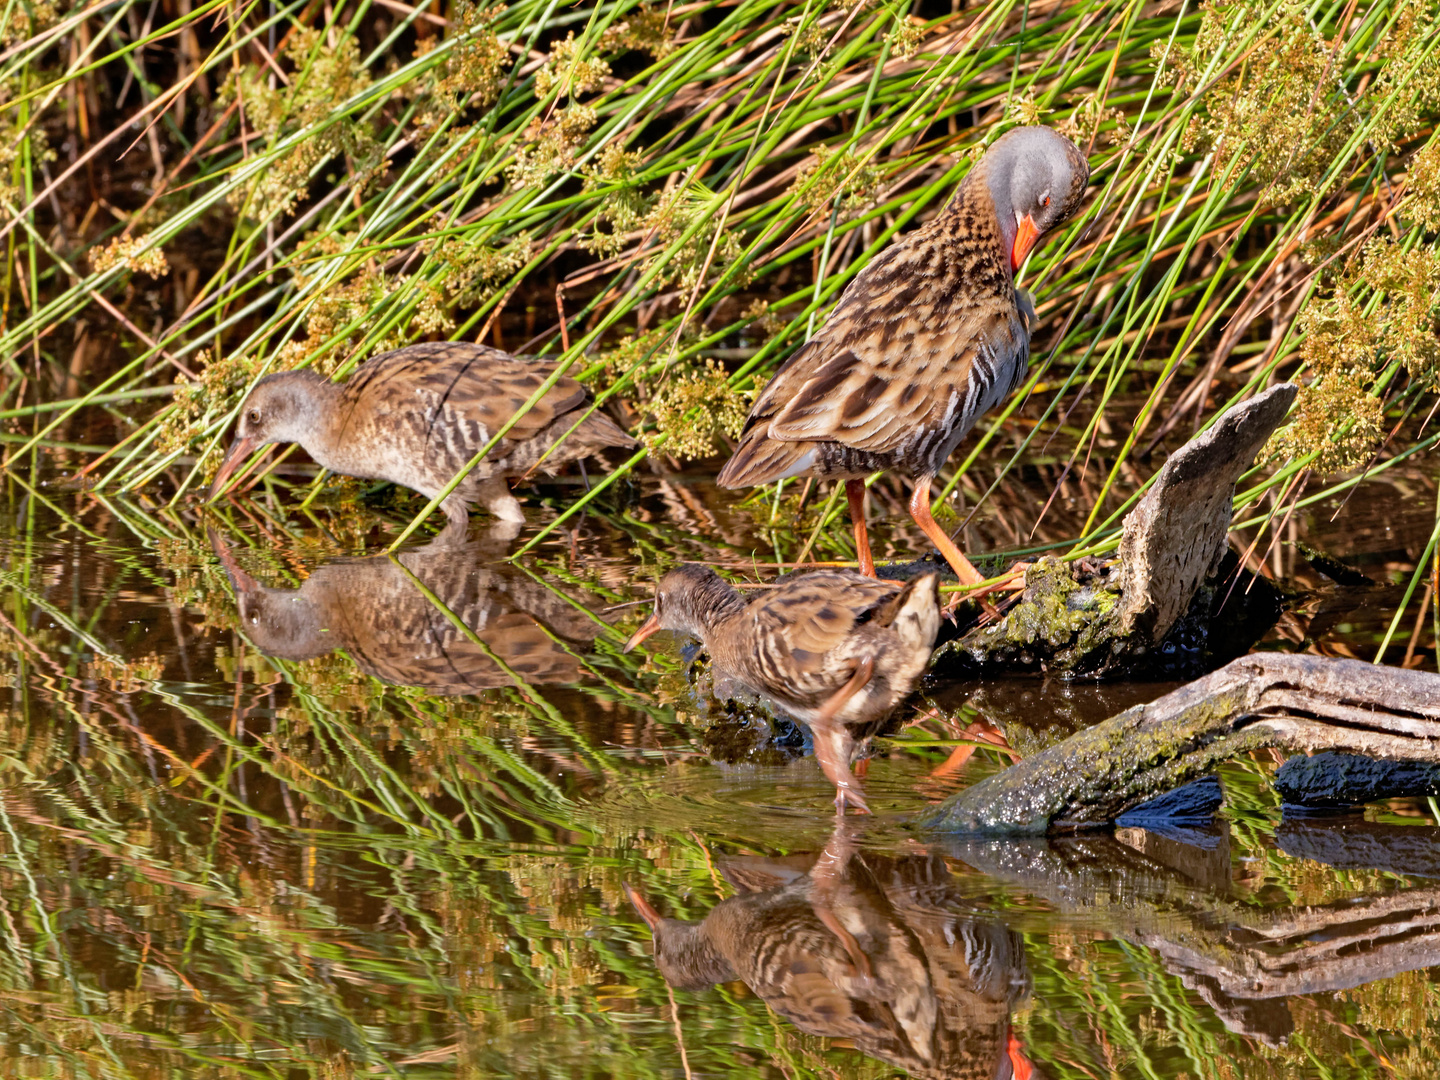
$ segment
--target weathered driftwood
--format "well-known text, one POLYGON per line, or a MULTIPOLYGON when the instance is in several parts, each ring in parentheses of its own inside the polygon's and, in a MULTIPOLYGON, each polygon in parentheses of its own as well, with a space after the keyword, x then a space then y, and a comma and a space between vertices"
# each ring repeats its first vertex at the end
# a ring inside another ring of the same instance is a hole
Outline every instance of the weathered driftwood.
POLYGON ((1395 874, 1440 879, 1440 827, 1415 825, 1394 826, 1365 820, 1359 814, 1341 815, 1328 814, 1316 817, 1286 817, 1275 830, 1276 847, 1284 854, 1328 865, 1340 870, 1375 869, 1395 874))
POLYGON ((1215 595, 1201 588, 1219 569, 1232 516, 1235 485, 1287 413, 1297 391, 1292 384, 1280 384, 1230 409, 1209 429, 1168 458, 1154 484, 1125 519, 1118 560, 1077 565, 1042 558, 1030 569, 1023 598, 997 624, 979 628, 937 650, 935 665, 940 674, 961 675, 970 670, 1041 668, 1052 671, 1101 673, 1172 662, 1164 652, 1199 651, 1222 602, 1229 595, 1233 609, 1257 601, 1247 588, 1215 595), (1178 625, 1189 612, 1190 627, 1178 625))
POLYGON ((1160 641, 1185 612, 1199 587, 1218 565, 1225 550, 1232 514, 1235 485, 1282 421, 1296 397, 1295 385, 1279 384, 1225 412, 1214 425, 1169 458, 1151 488, 1125 519, 1120 550, 1120 597, 1117 613, 1121 634, 1142 630, 1154 641, 1160 641))
POLYGON ((1336 750, 1382 760, 1440 763, 1440 675, 1311 656, 1256 654, 1242 658, 1151 703, 1131 708, 964 790, 921 816, 920 823, 928 828, 973 833, 1040 834, 1099 827, 1154 796, 1208 773, 1228 758, 1270 746, 1302 753, 1336 750))

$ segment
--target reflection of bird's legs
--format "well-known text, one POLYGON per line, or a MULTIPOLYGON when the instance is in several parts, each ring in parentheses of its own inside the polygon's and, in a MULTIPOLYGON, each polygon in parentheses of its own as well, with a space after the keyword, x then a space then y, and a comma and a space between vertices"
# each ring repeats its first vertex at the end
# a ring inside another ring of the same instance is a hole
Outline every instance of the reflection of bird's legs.
POLYGON ((845 487, 855 539, 860 573, 873 578, 877 577, 869 544, 865 518, 865 498, 866 490, 863 478, 853 478, 845 481, 845 487))
MULTIPOLYGON (((1002 731, 984 719, 979 719, 966 727, 960 734, 991 744, 1017 762, 1021 756, 1010 747, 1002 731)), ((931 777, 946 776, 960 769, 974 753, 977 747, 973 745, 957 746, 946 761, 932 770, 931 777)))
POLYGON ((469 524, 468 519, 458 519, 447 514, 447 523, 431 542, 435 547, 464 545, 468 540, 469 524))
MULTIPOLYGON (((569 529, 571 562, 573 566, 579 559, 579 551, 578 542, 581 530, 585 521, 586 513, 583 508, 569 529)), ((591 488, 583 457, 577 461, 586 494, 590 494, 591 488)))
POLYGON ((851 832, 854 826, 843 821, 837 821, 829 841, 812 868, 809 875, 812 881, 821 889, 833 889, 844 877, 850 860, 854 853, 854 842, 851 832))
POLYGON ((869 980, 873 974, 872 965, 855 937, 842 923, 832 907, 835 893, 843 882, 854 849, 853 842, 846 832, 843 823, 837 823, 837 827, 830 840, 809 873, 812 882, 811 907, 818 919, 841 943, 860 977, 869 980))
POLYGON ((849 757, 853 742, 844 724, 835 719, 844 707, 870 680, 874 671, 874 662, 871 657, 858 662, 853 676, 827 701, 811 724, 817 758, 822 770, 836 788, 836 812, 843 815, 848 804, 854 804, 861 812, 868 813, 869 809, 850 770, 849 757))
MULTIPOLYGON (((952 736, 968 737, 991 745, 1014 760, 1021 760, 1021 755, 1010 747, 1003 731, 986 720, 979 718, 961 730, 957 722, 948 717, 939 708, 931 707, 914 718, 907 727, 932 720, 940 722, 952 736)), ((945 761, 932 769, 929 775, 929 782, 933 784, 960 771, 979 747, 972 745, 955 746, 945 761)))
POLYGON ((1034 1073, 1034 1066, 1026 1056, 1022 1045, 1012 1028, 1008 1035, 1006 1051, 1011 1067, 1013 1080, 1030 1080, 1034 1073))

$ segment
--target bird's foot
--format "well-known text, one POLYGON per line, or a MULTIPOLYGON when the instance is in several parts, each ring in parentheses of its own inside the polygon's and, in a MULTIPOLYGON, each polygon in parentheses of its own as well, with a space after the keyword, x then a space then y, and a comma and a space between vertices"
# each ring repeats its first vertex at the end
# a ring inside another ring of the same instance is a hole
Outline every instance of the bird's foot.
POLYGON ((985 626, 998 619, 1001 613, 1000 608, 988 599, 990 595, 999 592, 1021 592, 1026 586, 1026 575, 1031 563, 1016 563, 995 579, 990 580, 973 590, 955 594, 949 604, 942 610, 942 614, 954 621, 954 612, 964 600, 976 600, 981 607, 983 613, 978 625, 985 626))
POLYGON ((837 785, 835 802, 837 816, 842 818, 846 815, 847 807, 852 806, 861 814, 871 814, 872 812, 857 785, 845 784, 837 785))

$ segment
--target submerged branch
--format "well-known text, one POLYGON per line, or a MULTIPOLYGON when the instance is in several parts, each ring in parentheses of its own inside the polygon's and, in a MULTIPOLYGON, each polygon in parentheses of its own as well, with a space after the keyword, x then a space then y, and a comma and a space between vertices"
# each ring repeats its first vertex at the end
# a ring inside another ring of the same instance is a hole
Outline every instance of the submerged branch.
POLYGON ((1440 763, 1440 675, 1320 657, 1258 654, 1244 657, 1149 704, 1133 707, 953 796, 919 819, 924 827, 956 832, 1036 835, 1105 826, 1127 810, 1210 771, 1231 757, 1270 747, 1301 753, 1337 750, 1383 760, 1440 763))

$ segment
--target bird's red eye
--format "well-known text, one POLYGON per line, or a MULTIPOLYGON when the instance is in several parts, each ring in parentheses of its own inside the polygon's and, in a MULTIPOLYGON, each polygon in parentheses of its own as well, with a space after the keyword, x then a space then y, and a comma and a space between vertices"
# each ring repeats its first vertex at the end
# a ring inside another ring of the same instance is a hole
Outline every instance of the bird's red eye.
POLYGON ((1048 195, 1043 198, 1042 202, 1042 206, 1047 207, 1050 203, 1050 198, 1048 195))

